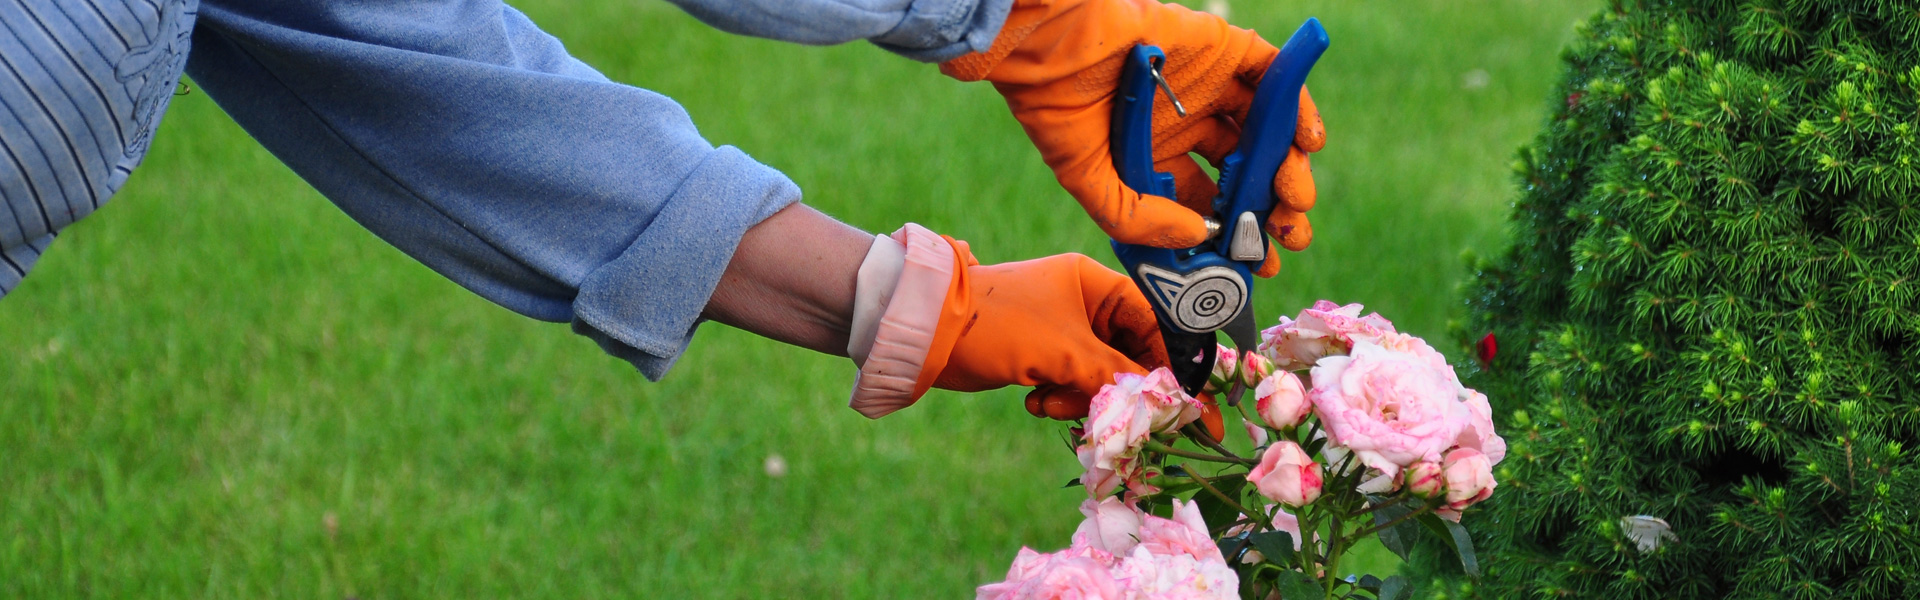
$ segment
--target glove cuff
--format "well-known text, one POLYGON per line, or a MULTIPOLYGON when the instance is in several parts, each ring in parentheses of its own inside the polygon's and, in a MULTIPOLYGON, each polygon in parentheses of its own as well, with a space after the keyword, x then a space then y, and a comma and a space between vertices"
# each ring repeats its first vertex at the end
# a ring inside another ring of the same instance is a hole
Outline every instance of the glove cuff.
POLYGON ((911 222, 887 238, 878 238, 861 268, 856 296, 855 335, 850 336, 849 352, 859 365, 849 406, 869 418, 878 418, 911 405, 930 388, 933 380, 944 369, 960 328, 942 325, 956 322, 970 310, 965 269, 972 261, 964 246, 911 222), (869 342, 861 339, 862 310, 879 315, 869 342), (886 281, 894 255, 899 257, 897 276, 890 287, 886 281), (869 286, 890 291, 870 294, 869 286))
POLYGON ((857 367, 863 367, 867 362, 875 341, 882 316, 889 306, 905 265, 906 246, 887 236, 876 234, 872 243, 857 273, 854 310, 850 323, 847 355, 857 367))
POLYGON ((971 82, 986 79, 991 72, 1016 49, 1020 47, 1049 16, 1064 5, 1078 4, 1081 0, 1016 0, 994 41, 987 51, 969 53, 939 64, 942 73, 961 81, 971 82))

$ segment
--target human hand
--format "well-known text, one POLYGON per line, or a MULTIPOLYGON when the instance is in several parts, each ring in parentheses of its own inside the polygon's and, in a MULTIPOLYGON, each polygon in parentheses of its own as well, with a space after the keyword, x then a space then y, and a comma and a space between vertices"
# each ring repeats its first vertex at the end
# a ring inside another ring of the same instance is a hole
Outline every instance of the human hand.
MULTIPOLYGON (((1152 308, 1130 279, 1081 254, 1066 254, 1019 262, 969 267, 967 275, 970 285, 971 313, 966 331, 959 336, 943 371, 935 380, 934 387, 962 391, 977 391, 1013 385, 1036 386, 1026 397, 1026 407, 1030 414, 1062 420, 1080 419, 1088 414, 1090 398, 1122 372, 1141 374, 1169 363, 1152 308)), ((1202 421, 1217 440, 1223 434, 1220 413, 1210 398, 1203 398, 1202 421)))
MULTIPOLYGON (((854 338, 873 341, 849 352, 862 367, 850 406, 874 419, 910 405, 932 387, 973 393, 1013 385, 1036 387, 1025 399, 1029 413, 1067 421, 1086 417, 1091 399, 1119 373, 1144 374, 1169 362, 1152 307, 1130 279, 1083 255, 1067 254, 1004 264, 980 265, 966 243, 910 224, 877 243, 861 277, 865 289, 870 267, 892 262, 898 268, 874 268, 874 285, 891 289, 883 311, 856 308, 856 312, 884 312, 872 328, 856 324, 854 338), (892 251, 899 259, 883 258, 892 251)), ((1209 397, 1202 397, 1202 421, 1217 440, 1223 433, 1219 412, 1209 397)), ((857 324, 874 319, 874 315, 853 317, 857 324)))
MULTIPOLYGON (((1189 248, 1205 240, 1216 184, 1189 155, 1196 152, 1217 166, 1235 147, 1258 82, 1279 51, 1252 31, 1236 28, 1212 15, 1153 0, 1019 0, 990 51, 966 55, 943 64, 942 71, 961 80, 992 81, 1057 178, 1109 237, 1124 243, 1189 248), (1126 53, 1140 42, 1160 46, 1169 57, 1162 74, 1188 114, 1178 117, 1170 102, 1156 102, 1153 129, 1156 169, 1176 176, 1177 199, 1139 194, 1122 183, 1112 163, 1109 139, 1113 99, 1126 53)), ((1303 88, 1294 145, 1273 183, 1279 202, 1265 226, 1269 235, 1291 251, 1305 249, 1313 237, 1306 213, 1317 201, 1308 155, 1325 147, 1325 130, 1316 106, 1303 88)), ((1277 274, 1280 259, 1270 246, 1265 263, 1255 272, 1264 278, 1277 274)))

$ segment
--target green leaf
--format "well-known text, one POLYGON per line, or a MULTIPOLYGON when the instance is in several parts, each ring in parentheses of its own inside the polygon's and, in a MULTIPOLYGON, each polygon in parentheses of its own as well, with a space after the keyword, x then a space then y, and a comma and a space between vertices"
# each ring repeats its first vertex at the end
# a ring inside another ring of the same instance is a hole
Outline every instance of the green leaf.
POLYGON ((1072 479, 1063 486, 1063 488, 1070 488, 1080 486, 1082 485, 1081 479, 1077 477, 1072 479))
POLYGON ((1231 537, 1217 540, 1217 545, 1226 562, 1230 565, 1239 565, 1238 558, 1246 549, 1251 547, 1250 541, 1243 534, 1231 537))
MULTIPOLYGON (((1302 448, 1308 456, 1316 456, 1324 447, 1328 439, 1323 437, 1311 440, 1302 448)), ((1335 466, 1333 465, 1326 465, 1329 467, 1335 466)))
MULTIPOLYGON (((1382 530, 1376 534, 1383 546, 1405 561, 1409 559, 1409 552, 1419 531, 1416 520, 1405 521, 1393 527, 1382 530)), ((1376 510, 1372 513, 1375 525, 1381 525, 1403 517, 1413 511, 1406 503, 1385 497, 1369 496, 1370 503, 1391 503, 1376 510)))
POLYGON ((1290 565, 1294 558, 1295 552, 1293 535, 1283 531, 1273 531, 1252 534, 1248 537, 1254 548, 1260 551, 1265 557, 1267 561, 1282 565, 1290 565))
POLYGON ((1394 575, 1384 580, 1381 584, 1376 595, 1378 600, 1406 600, 1410 598, 1412 590, 1406 577, 1399 575, 1394 575))
POLYGON ((1319 582, 1304 574, 1297 571, 1288 570, 1280 574, 1276 582, 1282 600, 1324 600, 1324 591, 1319 582))
POLYGON ((1377 596, 1383 581, 1375 575, 1368 574, 1361 576, 1348 575, 1347 580, 1349 583, 1362 589, 1373 593, 1377 596))
MULTIPOLYGON (((1197 504, 1202 518, 1209 527, 1220 527, 1232 524, 1240 518, 1241 512, 1204 489, 1196 489, 1190 499, 1197 504)), ((1228 497, 1238 500, 1245 483, 1245 479, 1230 479, 1222 478, 1209 480, 1219 491, 1228 497)))
POLYGON ((1140 507, 1143 513, 1158 516, 1164 518, 1171 518, 1171 500, 1168 496, 1157 494, 1156 495, 1146 496, 1139 499, 1140 507))
POLYGON ((1463 571, 1470 577, 1476 579, 1480 577, 1477 557, 1469 534, 1463 526, 1456 522, 1442 518, 1430 513, 1416 519, 1445 541, 1451 542, 1462 563, 1463 571))

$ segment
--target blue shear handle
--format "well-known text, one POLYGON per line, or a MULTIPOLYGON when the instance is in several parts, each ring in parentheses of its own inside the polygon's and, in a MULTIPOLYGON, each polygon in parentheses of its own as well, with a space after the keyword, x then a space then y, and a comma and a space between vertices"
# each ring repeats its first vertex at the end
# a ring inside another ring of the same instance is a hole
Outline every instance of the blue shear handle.
MULTIPOLYGON (((1195 248, 1169 249, 1113 242, 1113 249, 1130 276, 1149 298, 1164 329, 1210 336, 1245 303, 1250 270, 1212 251, 1206 242, 1195 248), (1193 281, 1186 276, 1215 266, 1231 272, 1242 281, 1237 291, 1200 304, 1197 296, 1184 306, 1177 300, 1193 281)), ((1158 47, 1142 44, 1132 48, 1122 69, 1119 89, 1116 95, 1110 135, 1114 164, 1123 183, 1137 192, 1171 199, 1176 197, 1175 179, 1172 174, 1155 171, 1152 146, 1152 114, 1157 83, 1150 74, 1167 59, 1158 47)))
POLYGON ((1123 67, 1111 124, 1112 155, 1122 182, 1137 193, 1173 199, 1176 193, 1174 177, 1169 173, 1154 171, 1151 116, 1156 87, 1151 71, 1161 66, 1166 58, 1164 52, 1156 46, 1141 44, 1132 48, 1123 67))
POLYGON ((1329 46, 1328 34, 1317 19, 1309 18, 1284 45, 1264 75, 1256 91, 1237 149, 1223 161, 1221 193, 1214 207, 1223 227, 1218 243, 1219 252, 1225 254, 1239 224, 1238 215, 1252 211, 1258 217, 1253 222, 1264 224, 1277 203, 1271 185, 1293 144, 1299 116, 1299 96, 1305 80, 1313 66, 1329 46))

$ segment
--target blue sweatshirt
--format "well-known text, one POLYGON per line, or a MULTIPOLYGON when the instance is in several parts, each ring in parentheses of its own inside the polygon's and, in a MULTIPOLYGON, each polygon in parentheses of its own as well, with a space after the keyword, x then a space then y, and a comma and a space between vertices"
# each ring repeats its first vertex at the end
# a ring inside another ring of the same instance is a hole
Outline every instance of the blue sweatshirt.
MULTIPOLYGON (((17 286, 62 228, 90 214, 114 194, 141 160, 183 70, 254 138, 360 224, 430 268, 495 303, 535 319, 564 322, 657 380, 683 351, 744 230, 801 197, 791 180, 735 148, 707 143, 678 103, 659 94, 614 82, 567 54, 561 43, 497 0, 0 0, 0 298, 17 286)), ((833 44, 862 39, 916 60, 937 61, 988 48, 1012 0, 673 0, 696 18, 726 31, 809 44, 833 44)))

